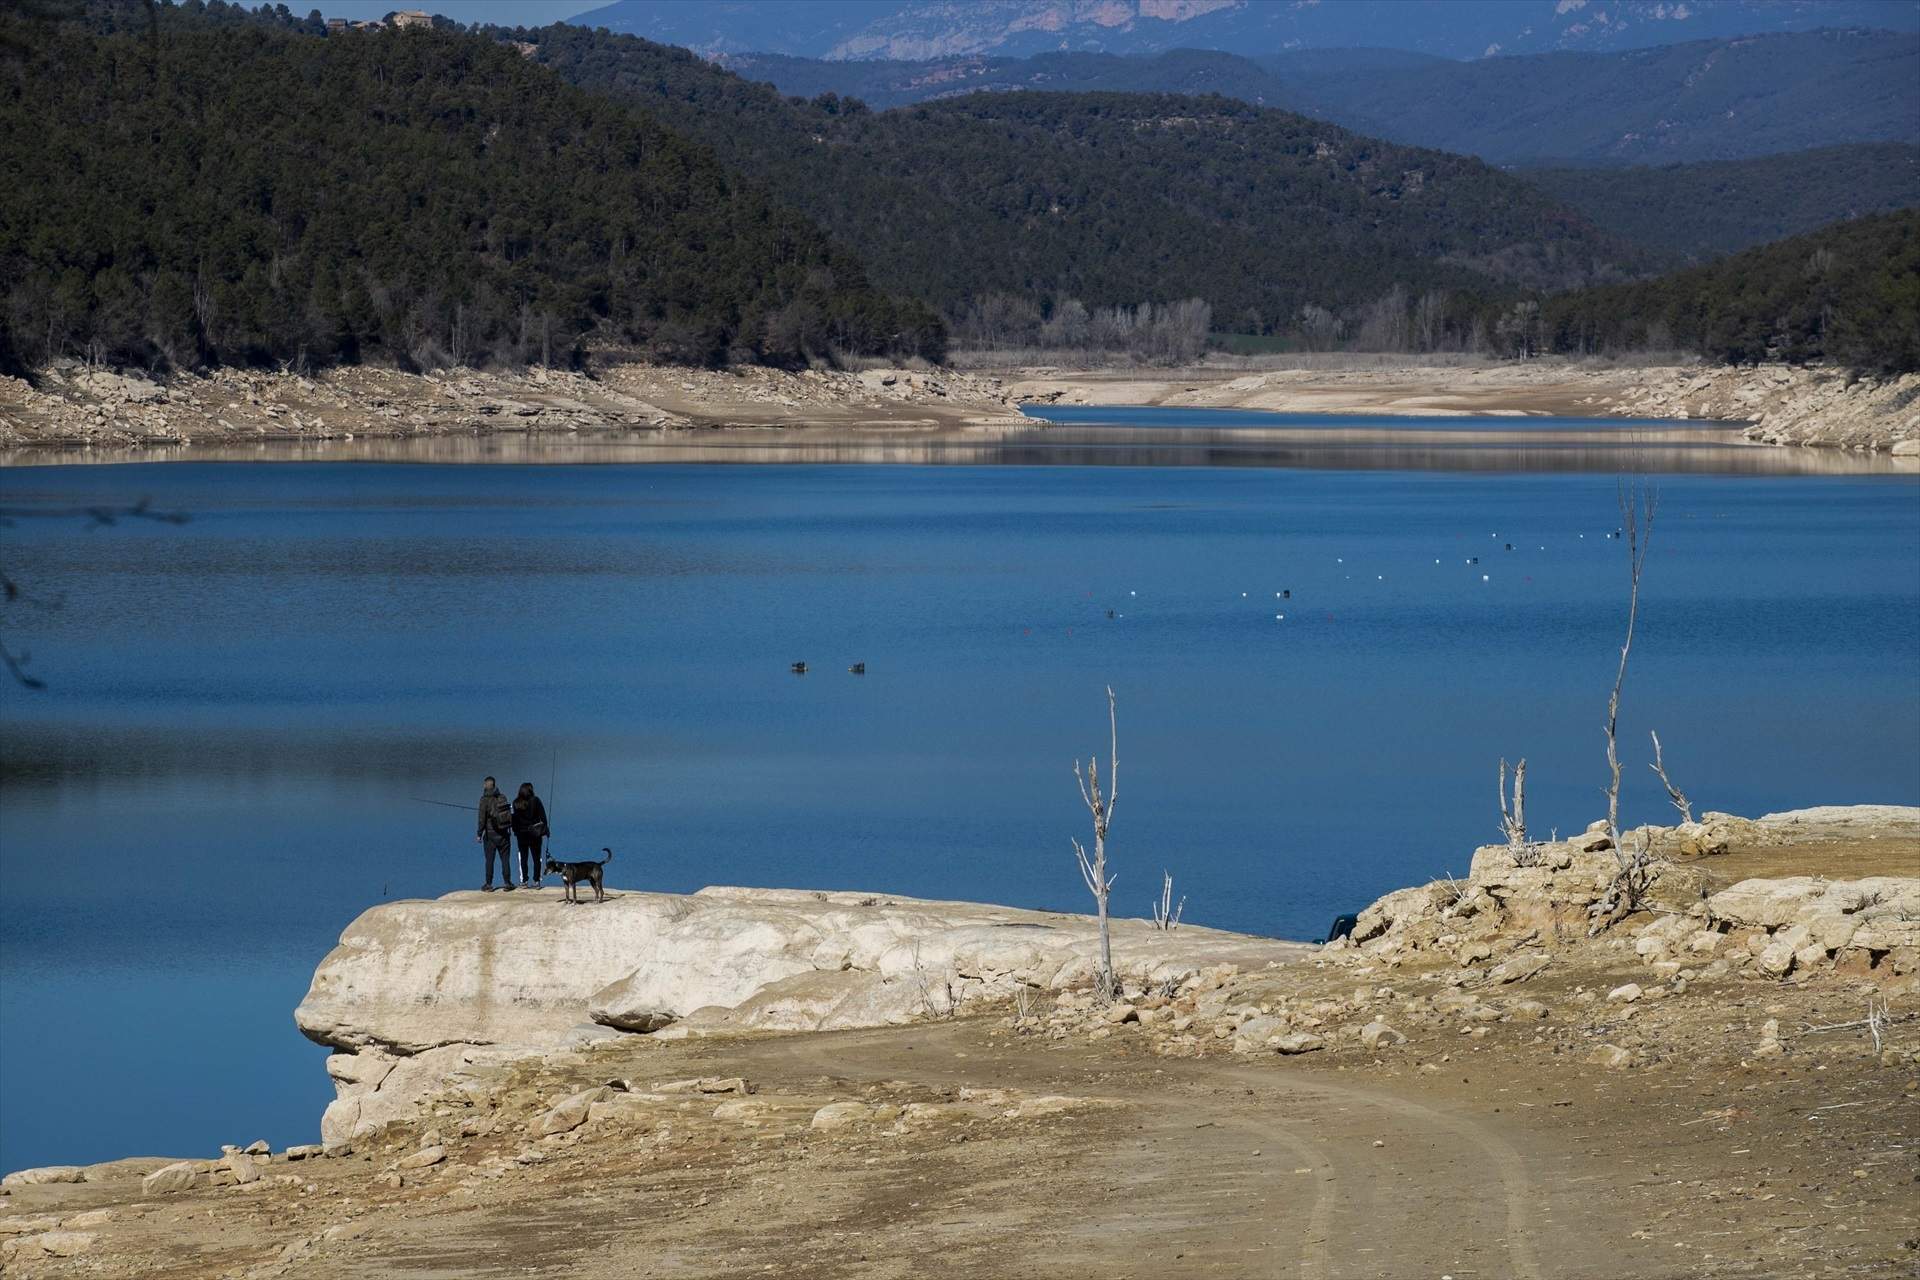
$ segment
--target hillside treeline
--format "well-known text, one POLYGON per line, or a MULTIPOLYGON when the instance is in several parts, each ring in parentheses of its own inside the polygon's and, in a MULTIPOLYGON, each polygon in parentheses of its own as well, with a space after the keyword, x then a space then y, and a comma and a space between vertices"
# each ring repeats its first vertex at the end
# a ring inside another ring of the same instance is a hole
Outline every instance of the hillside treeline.
POLYGON ((795 363, 838 353, 941 357, 945 326, 929 307, 876 292, 856 259, 836 249, 815 225, 725 169, 705 151, 629 107, 567 86, 513 49, 478 35, 442 30, 380 30, 319 37, 218 4, 161 10, 154 25, 142 4, 94 3, 82 22, 0 20, 0 173, 0 356, 17 365, 66 354, 147 366, 283 363, 301 367, 372 358, 405 366, 563 360, 589 342, 633 344, 666 361, 795 363))
POLYGON ((1019 297, 1049 317, 1055 299, 1076 299, 1092 311, 1200 297, 1224 331, 1291 333, 1304 306, 1340 312, 1401 288, 1460 299, 1459 323, 1469 325, 1470 300, 1628 277, 1645 258, 1519 179, 1473 159, 1366 139, 1333 125, 1224 98, 1112 93, 990 93, 878 112, 850 98, 789 99, 676 49, 609 32, 554 26, 494 34, 534 45, 534 57, 572 83, 642 107, 813 217, 862 256, 879 285, 920 297, 956 320, 989 294, 1019 297))
POLYGON ((1920 145, 1892 142, 1822 148, 1743 160, 1649 167, 1524 170, 1522 177, 1606 229, 1639 246, 1663 254, 1673 266, 1690 265, 1863 215, 1920 207, 1920 145))
POLYGON ((1727 363, 1824 361, 1870 372, 1895 373, 1920 370, 1920 210, 1857 219, 1646 281, 1548 297, 1539 307, 1536 340, 1547 351, 1575 354, 1684 349, 1727 363))

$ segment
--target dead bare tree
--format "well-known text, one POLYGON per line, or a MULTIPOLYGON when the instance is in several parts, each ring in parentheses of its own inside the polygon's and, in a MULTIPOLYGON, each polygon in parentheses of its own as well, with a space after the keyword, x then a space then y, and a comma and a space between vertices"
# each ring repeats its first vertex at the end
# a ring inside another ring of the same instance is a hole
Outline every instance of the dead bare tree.
POLYGON ((1621 771, 1617 749, 1617 722, 1621 692, 1636 628, 1639 592, 1657 504, 1657 491, 1623 484, 1618 492, 1622 522, 1620 535, 1626 541, 1629 559, 1630 592, 1626 632, 1609 701, 1605 730, 1610 777, 1607 817, 1608 832, 1617 850, 1620 843, 1618 817, 1621 771))
POLYGON ((1610 780, 1607 792, 1607 829, 1617 864, 1616 875, 1606 894, 1593 907, 1594 922, 1589 933, 1596 933, 1635 909, 1651 880, 1652 853, 1648 842, 1643 836, 1630 851, 1623 840, 1618 818, 1621 783, 1621 768, 1617 746, 1617 727, 1620 698, 1636 628, 1640 587, 1657 508, 1657 490, 1623 482, 1617 492, 1622 522, 1618 535, 1626 542, 1629 565, 1629 606, 1626 631, 1608 704, 1605 732, 1610 780))
POLYGON ((1510 848, 1521 849, 1527 844, 1524 787, 1527 761, 1522 757, 1513 768, 1513 796, 1511 809, 1509 809, 1507 786, 1508 765, 1503 756, 1499 764, 1499 799, 1502 831, 1510 848))
POLYGON ((1110 940, 1109 899, 1114 880, 1106 872, 1106 840, 1117 795, 1117 715, 1115 695, 1110 685, 1106 691, 1109 704, 1110 746, 1107 790, 1103 796, 1099 778, 1097 753, 1089 759, 1084 774, 1079 760, 1074 763, 1074 771, 1081 795, 1091 814, 1094 837, 1094 851, 1091 857, 1076 837, 1072 841, 1081 875, 1096 902, 1099 931, 1099 956, 1096 973, 1097 998, 1104 1002, 1113 999, 1115 989, 1110 940))
POLYGON ((1654 760, 1649 766, 1657 775, 1668 793, 1670 801, 1679 812, 1683 823, 1692 823, 1693 819, 1690 802, 1683 792, 1674 786, 1664 768, 1661 744, 1656 731, 1650 731, 1654 750, 1654 760))
POLYGON ((1170 872, 1163 871, 1163 886, 1160 898, 1152 907, 1152 917, 1154 928, 1163 931, 1170 931, 1178 927, 1184 909, 1185 895, 1181 896, 1177 905, 1173 902, 1173 878, 1170 872))

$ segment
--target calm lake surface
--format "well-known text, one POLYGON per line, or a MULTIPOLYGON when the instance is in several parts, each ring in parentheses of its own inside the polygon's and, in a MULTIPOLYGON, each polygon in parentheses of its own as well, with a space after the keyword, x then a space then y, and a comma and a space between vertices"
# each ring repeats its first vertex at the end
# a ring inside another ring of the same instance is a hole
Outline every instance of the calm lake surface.
MULTIPOLYGON (((480 884, 471 815, 416 800, 469 804, 486 772, 545 792, 563 850, 615 847, 614 885, 687 891, 710 883, 850 888, 1081 909, 1084 897, 1067 840, 1086 825, 1069 766, 1105 742, 1103 686, 1118 693, 1123 777, 1113 836, 1119 909, 1143 915, 1166 867, 1196 923, 1302 938, 1386 890, 1464 868, 1473 846, 1495 838, 1494 764, 1525 755, 1537 827, 1580 828, 1603 811, 1603 713, 1624 617, 1625 550, 1614 540, 1618 454, 1532 471, 1525 445, 1509 471, 1376 450, 1366 466, 1160 466, 1063 442, 1060 451, 921 466, 664 464, 437 466, 393 462, 22 467, 0 471, 0 507, 152 503, 192 515, 188 525, 27 518, 3 531, 5 568, 59 609, 8 612, 6 637, 49 688, 0 690, 0 1168, 148 1153, 208 1156, 223 1142, 312 1140, 331 1087, 290 1013, 340 929, 371 904, 480 884)), ((1920 485, 1910 476, 1739 475, 1784 452, 1732 449, 1718 468, 1682 444, 1632 461, 1658 477, 1661 503, 1623 716, 1630 821, 1671 817, 1644 760, 1649 727, 1698 807, 1752 813, 1827 802, 1920 802, 1920 485)))

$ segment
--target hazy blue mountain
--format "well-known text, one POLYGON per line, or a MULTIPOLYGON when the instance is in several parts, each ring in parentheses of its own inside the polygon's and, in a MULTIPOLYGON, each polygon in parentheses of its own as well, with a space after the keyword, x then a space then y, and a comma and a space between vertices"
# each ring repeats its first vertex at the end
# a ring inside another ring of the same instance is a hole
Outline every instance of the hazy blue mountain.
POLYGON ((1861 30, 1823 30, 1805 33, 1695 42, 1614 53, 1558 53, 1363 71, 1323 67, 1315 53, 1292 53, 1256 59, 1279 79, 1293 106, 1363 132, 1508 163, 1553 161, 1651 163, 1741 158, 1841 143, 1920 140, 1920 35, 1861 30))
POLYGON ((1044 52, 1081 51, 1144 55, 1183 47, 1257 53, 1299 48, 1392 47, 1458 59, 1561 50, 1611 51, 1711 38, 1851 26, 1920 32, 1920 5, 1913 0, 1350 0, 1312 4, 1257 0, 620 0, 582 13, 571 21, 713 53, 760 52, 837 59, 926 59, 985 54, 1017 57, 1044 52))
POLYGON ((762 54, 722 55, 718 60, 747 78, 770 82, 786 94, 853 96, 881 109, 970 92, 1019 90, 1214 93, 1313 115, 1374 136, 1479 156, 1495 163, 1647 164, 1742 158, 1839 144, 1920 139, 1920 36, 1882 32, 1826 31, 1699 42, 1615 53, 1530 55, 1461 62, 1393 49, 1298 50, 1255 57, 1192 49, 1136 58, 1100 53, 1052 53, 1021 59, 971 56, 925 61, 835 61, 762 54))
MULTIPOLYGON (((716 62, 750 80, 772 83, 783 93, 811 98, 826 93, 855 97, 878 110, 973 92, 1031 90, 1219 94, 1257 105, 1287 105, 1292 99, 1274 74, 1251 60, 1224 52, 1184 49, 1151 56, 1130 57, 1101 53, 1047 53, 1025 58, 971 56, 925 61, 882 60, 836 61, 757 53, 715 55, 716 62)), ((1417 59, 1423 55, 1395 54, 1417 59)))
POLYGON ((1702 260, 1812 231, 1830 223, 1920 206, 1920 145, 1884 143, 1827 148, 1748 160, 1655 167, 1523 170, 1520 175, 1601 227, 1639 245, 1686 260, 1702 260))

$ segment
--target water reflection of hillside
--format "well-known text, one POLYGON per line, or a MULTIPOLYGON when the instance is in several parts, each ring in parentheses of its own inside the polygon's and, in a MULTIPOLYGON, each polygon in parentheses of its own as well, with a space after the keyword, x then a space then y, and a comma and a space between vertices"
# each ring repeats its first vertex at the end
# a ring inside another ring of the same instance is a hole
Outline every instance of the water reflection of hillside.
POLYGON ((1485 428, 1366 425, 1324 428, 1073 426, 1010 427, 934 433, 805 428, 454 436, 403 439, 295 440, 105 448, 17 448, 0 451, 0 466, 135 462, 356 461, 437 464, 597 464, 601 463, 814 464, 1215 467, 1486 472, 1656 472, 1741 475, 1917 475, 1920 459, 1826 449, 1769 447, 1746 442, 1735 427, 1659 424, 1642 429, 1530 420, 1524 426, 1485 428))

